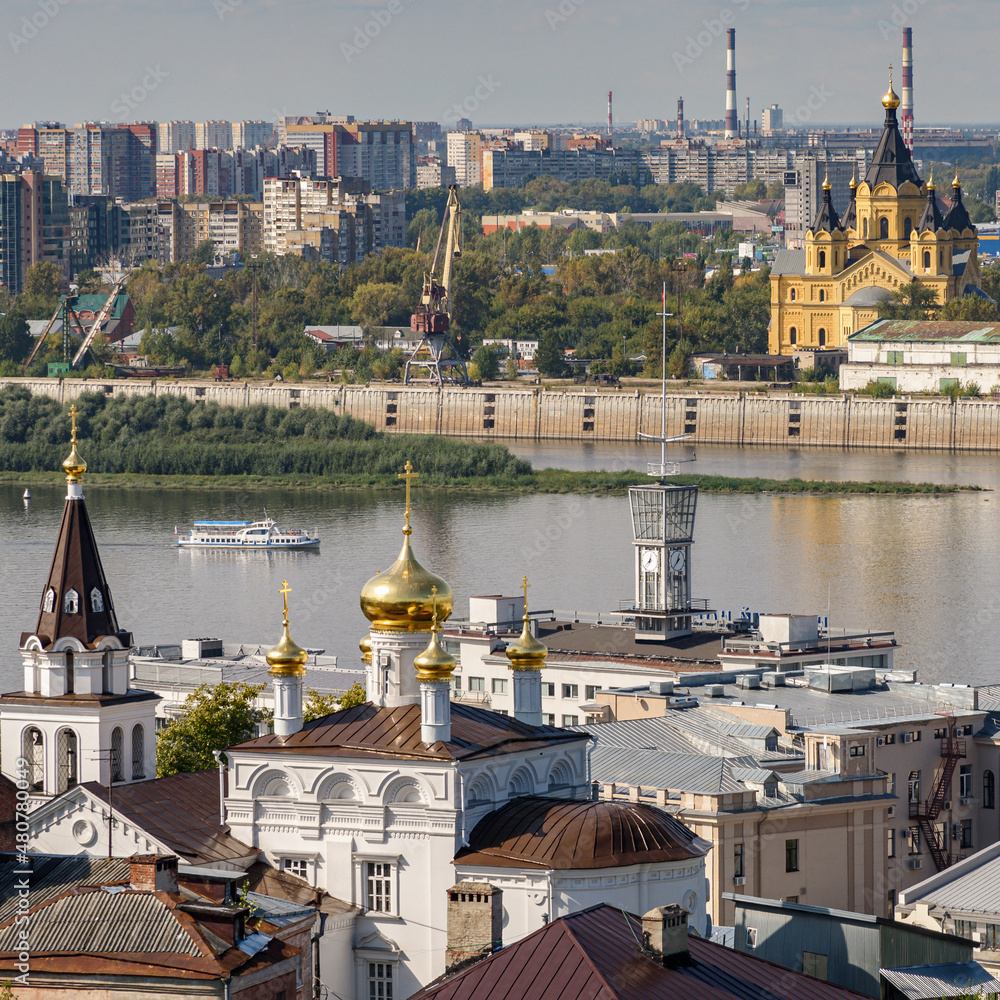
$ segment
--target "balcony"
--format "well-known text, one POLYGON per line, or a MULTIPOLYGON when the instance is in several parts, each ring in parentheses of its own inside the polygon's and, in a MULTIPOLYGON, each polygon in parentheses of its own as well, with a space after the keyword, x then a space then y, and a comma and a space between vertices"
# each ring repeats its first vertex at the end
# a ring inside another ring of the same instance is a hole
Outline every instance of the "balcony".
POLYGON ((619 601, 619 613, 640 615, 649 617, 672 616, 692 614, 702 614, 712 610, 707 599, 691 599, 684 605, 676 607, 658 607, 646 605, 639 605, 633 598, 619 601))

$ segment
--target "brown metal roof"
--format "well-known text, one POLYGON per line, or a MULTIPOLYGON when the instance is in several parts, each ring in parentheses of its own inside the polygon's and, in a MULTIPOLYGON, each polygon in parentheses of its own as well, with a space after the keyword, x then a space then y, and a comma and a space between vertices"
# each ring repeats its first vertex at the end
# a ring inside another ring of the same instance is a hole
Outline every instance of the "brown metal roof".
POLYGON ((559 919, 461 972, 440 979, 412 996, 411 1000, 655 1000, 860 1000, 862 995, 695 937, 688 938, 690 961, 669 967, 641 953, 642 925, 638 918, 606 903, 559 919))
MULTIPOLYGON (((41 640, 44 648, 48 649, 60 638, 73 637, 89 648, 96 648, 98 640, 105 636, 118 635, 127 649, 131 644, 131 635, 120 630, 84 498, 66 500, 58 537, 49 573, 40 598, 40 611, 34 634, 41 640), (77 593, 76 613, 71 614, 66 611, 65 596, 71 589, 77 593), (52 612, 45 611, 45 597, 51 587, 54 593, 52 612), (95 590, 100 599, 94 602, 95 590), (102 609, 94 611, 95 604, 102 609)), ((30 634, 22 635, 22 645, 30 634)))
MULTIPOLYGON (((123 785, 115 785, 113 793, 114 812, 147 833, 186 861, 200 863, 244 857, 257 857, 259 851, 232 837, 220 823, 219 778, 217 770, 206 770, 123 785)), ((107 788, 95 782, 81 786, 104 803, 108 801, 107 788)))
POLYGON ((472 831, 469 847, 456 856, 455 863, 509 867, 533 866, 563 870, 589 870, 638 864, 701 858, 705 852, 691 831, 664 811, 642 804, 601 801, 581 801, 529 796, 515 799, 484 817, 472 831))
POLYGON ((701 632, 665 642, 636 642, 633 629, 627 627, 558 621, 538 622, 538 637, 548 648, 551 654, 586 654, 588 658, 619 662, 642 661, 642 665, 654 665, 658 662, 671 670, 687 661, 704 669, 706 665, 719 666, 717 658, 722 646, 723 637, 732 636, 733 632, 701 632))
POLYGON ((308 754, 313 756, 362 757, 400 757, 408 759, 460 760, 542 748, 558 743, 590 738, 586 735, 544 726, 536 727, 490 711, 458 703, 451 704, 451 741, 428 744, 421 742, 421 710, 419 704, 386 709, 366 703, 306 724, 301 731, 285 738, 271 733, 239 745, 232 749, 268 753, 308 754))

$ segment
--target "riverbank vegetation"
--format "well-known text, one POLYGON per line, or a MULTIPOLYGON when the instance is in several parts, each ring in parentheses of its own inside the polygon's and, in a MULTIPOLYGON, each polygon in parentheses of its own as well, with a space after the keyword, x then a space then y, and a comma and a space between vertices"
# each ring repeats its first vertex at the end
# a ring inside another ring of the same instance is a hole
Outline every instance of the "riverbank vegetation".
MULTIPOLYGON (((629 486, 650 482, 641 472, 576 472, 554 469, 535 470, 500 444, 467 442, 438 436, 387 434, 355 419, 320 408, 285 410, 266 406, 232 407, 167 396, 108 397, 102 394, 85 394, 77 399, 80 450, 90 468, 89 481, 133 488, 214 488, 267 489, 276 487, 399 489, 398 472, 411 460, 425 488, 503 492, 568 493, 624 492, 629 486)), ((28 485, 57 481, 70 433, 70 418, 58 402, 14 386, 0 391, 0 480, 28 485)), ((961 487, 906 483, 849 483, 694 475, 675 476, 670 482, 697 485, 710 492, 900 494, 956 492, 961 487)))

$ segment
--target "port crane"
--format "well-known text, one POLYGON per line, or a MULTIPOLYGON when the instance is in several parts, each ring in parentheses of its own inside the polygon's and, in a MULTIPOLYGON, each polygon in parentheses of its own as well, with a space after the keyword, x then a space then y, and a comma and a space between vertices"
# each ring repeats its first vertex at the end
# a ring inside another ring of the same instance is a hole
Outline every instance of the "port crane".
POLYGON ((456 185, 450 185, 447 203, 430 270, 425 272, 420 301, 411 319, 410 331, 422 334, 421 340, 405 364, 404 383, 425 382, 442 386, 447 380, 454 379, 464 385, 470 384, 465 363, 449 336, 453 310, 452 282, 453 276, 453 261, 461 256, 460 235, 461 208, 456 185), (440 280, 435 279, 440 255, 443 241, 445 245, 440 280), (413 378, 411 369, 427 370, 426 378, 413 378), (450 369, 454 370, 452 375, 445 374, 450 369))

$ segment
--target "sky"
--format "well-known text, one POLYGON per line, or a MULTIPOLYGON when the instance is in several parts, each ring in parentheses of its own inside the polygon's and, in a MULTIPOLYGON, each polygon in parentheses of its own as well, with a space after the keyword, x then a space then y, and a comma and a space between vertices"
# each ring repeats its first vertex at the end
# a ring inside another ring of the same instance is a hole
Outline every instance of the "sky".
POLYGON ((747 95, 753 118, 774 102, 803 125, 880 124, 889 63, 895 64, 898 93, 902 25, 914 28, 915 124, 994 123, 1000 120, 999 0, 724 0, 373 0, 369 4, 348 0, 0 0, 0 129, 33 121, 265 119, 325 110, 359 119, 427 120, 452 123, 462 115, 479 125, 595 122, 605 120, 607 90, 613 90, 616 121, 675 117, 677 97, 684 96, 686 118, 723 118, 725 95, 725 27, 737 29, 737 107, 742 119, 747 95))

